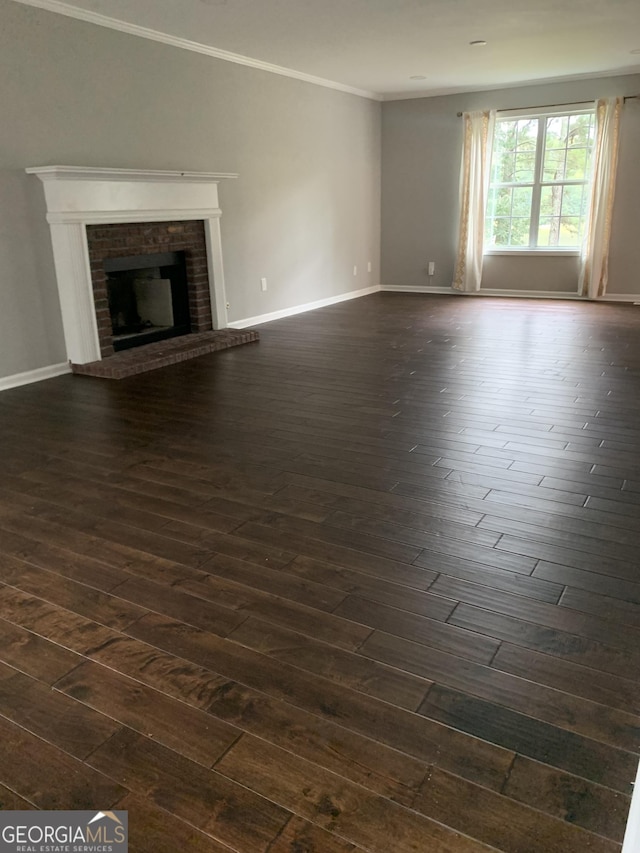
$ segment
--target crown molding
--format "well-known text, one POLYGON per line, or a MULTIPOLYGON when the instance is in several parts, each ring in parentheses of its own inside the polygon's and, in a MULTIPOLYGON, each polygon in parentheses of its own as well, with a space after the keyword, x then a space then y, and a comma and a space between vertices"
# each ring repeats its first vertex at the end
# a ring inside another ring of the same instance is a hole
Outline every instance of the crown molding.
POLYGON ((570 75, 505 82, 492 84, 442 87, 429 89, 417 89, 413 91, 399 91, 382 93, 377 98, 384 102, 391 102, 404 100, 436 98, 457 95, 487 93, 497 91, 543 86, 552 84, 577 83, 602 78, 632 76, 640 74, 640 64, 609 70, 570 75))
POLYGON ((360 89, 242 55, 237 54, 149 28, 119 20, 115 18, 80 8, 58 0, 12 0, 20 4, 41 9, 136 36, 218 59, 286 77, 375 101, 382 101, 382 96, 373 92, 360 89))

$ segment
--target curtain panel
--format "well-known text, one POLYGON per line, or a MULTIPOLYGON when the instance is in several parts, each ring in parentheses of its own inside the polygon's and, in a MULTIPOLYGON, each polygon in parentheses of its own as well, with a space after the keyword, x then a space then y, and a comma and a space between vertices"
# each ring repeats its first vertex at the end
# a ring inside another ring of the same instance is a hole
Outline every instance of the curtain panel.
POLYGON ((464 138, 460 184, 460 216, 457 258, 453 284, 453 288, 463 292, 477 292, 480 288, 482 273, 484 242, 485 212, 490 178, 491 152, 496 112, 492 111, 463 113, 464 138))
POLYGON ((581 265, 578 291, 581 295, 594 299, 605 295, 608 281, 608 261, 618 156, 620 120, 624 100, 621 96, 596 100, 596 135, 592 156, 592 187, 589 213, 581 257, 581 265))

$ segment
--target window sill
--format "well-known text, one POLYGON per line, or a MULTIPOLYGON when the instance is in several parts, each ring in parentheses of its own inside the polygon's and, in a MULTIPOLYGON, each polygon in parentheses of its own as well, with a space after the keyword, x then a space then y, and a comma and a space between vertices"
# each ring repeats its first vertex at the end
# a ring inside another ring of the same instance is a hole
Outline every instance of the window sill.
POLYGON ((483 254, 486 256, 496 255, 501 256, 562 256, 578 257, 581 253, 579 249, 567 248, 569 249, 546 249, 542 248, 538 249, 525 248, 523 249, 498 248, 485 250, 483 254))

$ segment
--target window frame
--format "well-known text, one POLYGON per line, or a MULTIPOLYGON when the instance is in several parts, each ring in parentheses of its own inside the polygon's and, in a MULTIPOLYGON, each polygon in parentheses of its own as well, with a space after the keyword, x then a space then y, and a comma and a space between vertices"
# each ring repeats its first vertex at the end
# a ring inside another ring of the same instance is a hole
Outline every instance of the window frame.
POLYGON ((491 141, 492 148, 491 153, 490 172, 485 219, 489 203, 489 194, 493 187, 531 187, 532 195, 528 245, 514 246, 485 246, 483 255, 519 255, 576 256, 581 254, 580 246, 538 246, 542 189, 546 186, 584 186, 588 192, 592 177, 590 172, 584 180, 567 179, 560 181, 545 181, 543 172, 548 118, 569 117, 576 115, 591 115, 595 120, 595 110, 593 102, 562 105, 557 108, 521 109, 498 111, 495 122, 497 128, 498 122, 515 121, 523 119, 538 119, 538 124, 533 181, 491 183, 495 136, 491 141))

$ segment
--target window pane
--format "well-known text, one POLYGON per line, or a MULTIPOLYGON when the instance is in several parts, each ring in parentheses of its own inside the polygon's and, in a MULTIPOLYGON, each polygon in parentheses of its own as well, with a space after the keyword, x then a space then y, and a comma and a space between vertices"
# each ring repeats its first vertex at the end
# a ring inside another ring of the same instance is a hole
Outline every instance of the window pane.
POLYGON ((510 217, 495 217, 486 221, 486 237, 487 245, 499 247, 509 245, 510 217))
POLYGON ((517 182, 531 183, 534 179, 535 165, 535 151, 529 152, 523 152, 519 151, 515 156, 515 174, 513 180, 517 182))
POLYGON ((569 147, 587 147, 589 140, 589 132, 591 127, 593 116, 589 114, 587 115, 575 115, 571 116, 569 121, 568 142, 569 147))
POLYGON ((538 245, 550 246, 558 246, 560 237, 560 215, 562 211, 563 185, 555 185, 541 188, 541 199, 539 227, 538 234, 538 245))
POLYGON ((511 190, 502 188, 498 190, 492 190, 487 211, 485 222, 485 239, 489 245, 507 245, 509 228, 511 204, 511 190))
POLYGON ((530 217, 525 218, 511 218, 510 240, 509 245, 516 246, 520 246, 524 247, 529 245, 530 222, 530 217))
POLYGON ((555 185, 548 187, 543 187, 541 191, 541 204, 538 235, 538 246, 544 246, 577 247, 581 244, 587 200, 586 185, 555 185))
POLYGON ((532 197, 532 187, 515 187, 512 191, 512 210, 511 212, 513 217, 525 217, 530 220, 532 197))
POLYGON ((494 172, 492 180, 497 183, 505 183, 514 181, 515 165, 515 155, 510 152, 503 152, 498 154, 497 158, 494 158, 494 172))
POLYGON ((506 119, 496 122, 496 127, 493 139, 493 145, 494 151, 513 151, 517 149, 523 151, 535 151, 536 143, 538 136, 538 118, 525 118, 523 119, 506 119))
POLYGON ((535 151, 538 133, 538 119, 532 119, 522 119, 517 121, 517 149, 525 151, 535 151))
POLYGON ((562 209, 563 185, 555 185, 542 187, 540 199, 541 199, 540 208, 541 216, 560 216, 562 209))
POLYGON ((508 187, 502 187, 500 188, 495 188, 490 191, 489 204, 488 202, 487 214, 489 217, 502 216, 509 216, 511 212, 511 198, 512 190, 508 187))
POLYGON ((570 247, 580 247, 582 236, 582 219, 578 216, 562 216, 560 219, 560 231, 558 245, 570 247))
POLYGON ((565 186, 562 197, 562 206, 561 213, 563 217, 568 216, 580 216, 582 211, 582 206, 584 189, 582 185, 576 186, 565 186))
POLYGON ((515 146, 516 127, 514 121, 496 121, 494 140, 494 150, 500 151, 503 150, 512 150, 515 146))
POLYGON ((585 180, 587 176, 588 160, 588 153, 586 148, 570 148, 567 153, 566 170, 566 178, 569 180, 585 180))
POLYGON ((563 147, 562 149, 553 149, 545 151, 543 171, 543 180, 548 181, 563 180, 565 176, 565 165, 566 151, 563 147))
POLYGON ((566 146, 566 142, 568 129, 568 116, 554 117, 547 119, 546 132, 546 149, 563 148, 566 146))
POLYGON ((511 245, 524 246, 529 245, 530 218, 533 191, 531 187, 494 187, 490 192, 485 229, 485 234, 488 244, 492 246, 507 246, 511 245))
POLYGON ((591 186, 587 183, 583 185, 583 193, 581 211, 581 216, 585 222, 589 211, 589 207, 591 199, 591 186))
POLYGON ((501 120, 497 122, 494 139, 492 170, 492 183, 509 183, 532 182, 534 177, 535 163, 535 156, 538 128, 538 119, 501 120))
POLYGON ((559 217, 541 216, 539 221, 538 238, 538 246, 545 247, 555 245, 557 245, 557 240, 559 233, 559 217), (556 242, 552 242, 552 240, 556 240, 556 242))
POLYGON ((485 213, 485 226, 486 236, 488 236, 488 231, 486 227, 486 221, 492 218, 495 214, 495 199, 496 191, 494 188, 490 188, 487 201, 487 205, 485 213))

